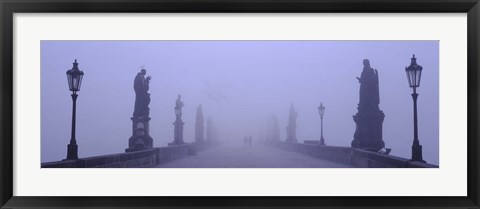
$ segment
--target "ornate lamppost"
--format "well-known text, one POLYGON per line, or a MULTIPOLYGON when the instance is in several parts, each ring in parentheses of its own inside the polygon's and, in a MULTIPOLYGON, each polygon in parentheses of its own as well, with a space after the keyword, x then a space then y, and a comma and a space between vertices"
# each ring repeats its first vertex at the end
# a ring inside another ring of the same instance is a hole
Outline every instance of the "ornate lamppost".
POLYGON ((325 111, 325 106, 324 108, 323 104, 322 102, 318 108, 318 110, 321 120, 321 132, 320 145, 325 145, 323 134, 323 118, 325 111))
POLYGON ((67 158, 64 160, 77 160, 78 158, 78 148, 75 137, 75 133, 76 111, 76 107, 77 91, 80 91, 81 84, 84 73, 82 73, 84 72, 79 70, 77 61, 75 58, 75 62, 73 64, 73 68, 69 70, 66 72, 68 81, 69 89, 69 90, 73 92, 72 95, 71 93, 73 103, 72 116, 72 122, 71 137, 70 142, 67 147, 67 158))
POLYGON ((416 161, 425 162, 422 157, 422 147, 419 142, 418 136, 417 119, 417 99, 418 95, 416 92, 416 88, 419 87, 421 78, 422 66, 418 65, 416 61, 415 55, 412 56, 410 65, 407 67, 405 69, 410 87, 413 88, 412 99, 413 97, 414 111, 414 138, 412 148, 412 156, 411 161, 416 161))

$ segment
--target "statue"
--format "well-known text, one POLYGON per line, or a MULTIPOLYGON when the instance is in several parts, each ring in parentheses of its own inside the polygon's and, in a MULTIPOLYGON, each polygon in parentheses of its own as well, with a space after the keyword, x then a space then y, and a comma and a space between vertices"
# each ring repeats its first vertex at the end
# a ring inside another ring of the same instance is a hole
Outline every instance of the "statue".
POLYGON ((276 116, 272 116, 273 123, 272 126, 273 124, 273 129, 270 131, 274 132, 272 134, 272 139, 276 141, 280 141, 280 131, 279 124, 278 120, 276 116))
POLYGON ((182 110, 181 109, 184 105, 182 101, 181 100, 181 95, 178 95, 178 97, 175 103, 175 107, 174 107, 176 118, 177 119, 173 122, 174 128, 174 140, 173 142, 168 144, 169 146, 180 145, 185 143, 183 140, 183 127, 185 123, 183 122, 181 118, 182 114, 182 110))
POLYGON ((207 119, 206 136, 206 141, 211 142, 215 142, 217 139, 216 128, 215 128, 213 120, 211 116, 208 116, 207 119))
POLYGON ((385 115, 379 108, 379 90, 378 71, 372 68, 368 59, 364 59, 363 62, 364 67, 360 78, 357 78, 360 84, 359 99, 358 110, 357 114, 352 117, 356 124, 356 129, 354 135, 354 139, 351 144, 352 147, 365 149, 377 152, 380 149, 384 148, 384 142, 382 139, 382 126, 385 115))
POLYGON ((287 128, 286 126, 287 136, 286 141, 289 142, 297 142, 296 133, 296 121, 298 114, 295 110, 295 109, 292 103, 290 107, 289 117, 289 120, 287 128))
POLYGON ((195 131, 195 142, 199 142, 200 143, 205 141, 204 136, 204 119, 202 109, 202 105, 200 104, 197 108, 196 118, 195 131))
POLYGON ((377 70, 370 67, 370 63, 368 59, 364 59, 363 62, 364 67, 360 79, 358 76, 357 78, 360 84, 359 104, 360 108, 369 108, 369 107, 378 109, 379 99, 379 93, 378 74, 377 70))
POLYGON ((134 90, 136 94, 134 110, 133 117, 148 117, 149 115, 149 108, 148 106, 150 102, 150 94, 148 93, 149 87, 149 83, 151 79, 150 75, 146 78, 144 77, 146 74, 146 70, 142 69, 137 75, 134 80, 134 90))
POLYGON ((132 122, 132 135, 129 139, 129 147, 124 151, 129 152, 137 151, 141 150, 153 148, 153 140, 149 133, 149 120, 150 122, 149 111, 150 95, 148 92, 149 88, 149 84, 151 77, 149 76, 145 79, 146 71, 143 67, 134 80, 135 101, 133 117, 131 118, 132 122))
POLYGON ((273 141, 279 141, 280 139, 280 130, 277 117, 273 115, 271 115, 268 120, 267 127, 267 129, 266 140, 273 141))
POLYGON ((182 101, 181 100, 181 95, 178 95, 178 97, 176 101, 174 109, 175 109, 175 112, 176 118, 181 118, 182 114, 182 110, 181 109, 184 105, 182 101))

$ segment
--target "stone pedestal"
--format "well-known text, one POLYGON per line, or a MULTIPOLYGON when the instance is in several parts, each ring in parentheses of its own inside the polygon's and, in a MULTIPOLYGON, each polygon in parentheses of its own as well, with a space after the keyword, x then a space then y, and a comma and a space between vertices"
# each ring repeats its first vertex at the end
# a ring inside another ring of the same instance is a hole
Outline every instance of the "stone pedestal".
POLYGON ((296 133, 296 127, 291 125, 290 125, 286 127, 287 133, 286 143, 287 142, 297 142, 296 133))
POLYGON ((130 147, 125 150, 126 152, 130 152, 142 150, 149 149, 153 147, 153 140, 151 136, 149 134, 149 122, 151 118, 147 117, 133 117, 131 118, 132 122, 132 135, 129 139, 129 146, 130 147))
POLYGON ((356 124, 356 130, 354 134, 354 139, 351 144, 352 147, 357 148, 361 148, 373 151, 377 151, 385 147, 385 143, 382 139, 382 126, 385 116, 382 110, 376 110, 374 111, 360 111, 352 117, 356 124))
POLYGON ((185 143, 183 140, 183 127, 185 123, 180 119, 182 118, 177 118, 175 122, 173 123, 174 127, 174 140, 173 142, 168 144, 168 146, 171 146, 185 144, 185 143))

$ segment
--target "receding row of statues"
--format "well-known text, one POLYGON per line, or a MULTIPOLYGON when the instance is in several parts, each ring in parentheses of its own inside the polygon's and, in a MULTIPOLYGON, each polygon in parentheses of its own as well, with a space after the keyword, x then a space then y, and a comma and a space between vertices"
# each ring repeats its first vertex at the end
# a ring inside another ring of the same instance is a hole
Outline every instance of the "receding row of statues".
MULTIPOLYGON (((363 69, 360 77, 357 78, 360 84, 359 103, 357 108, 358 112, 352 117, 356 124, 356 128, 351 146, 357 148, 361 148, 376 151, 381 150, 385 145, 382 139, 382 126, 385 115, 379 108, 379 92, 378 71, 372 68, 368 59, 364 59, 363 62, 363 69)), ((289 112, 288 124, 286 128, 287 136, 285 140, 287 142, 297 142, 296 131, 296 122, 298 115, 292 103, 289 112)), ((275 116, 271 116, 267 124, 266 140, 280 141, 280 131, 277 118, 275 116)))
MULTIPOLYGON (((378 70, 371 68, 368 58, 363 61, 363 69, 360 77, 357 78, 360 84, 358 111, 353 117, 356 127, 351 147, 378 150, 384 148, 384 143, 382 139, 382 126, 385 115, 379 108, 379 93, 378 70)), ((135 107, 132 119, 133 125, 132 129, 133 133, 129 140, 129 147, 126 151, 134 151, 153 147, 153 140, 149 134, 149 112, 150 94, 148 93, 151 76, 146 76, 146 70, 142 69, 137 75, 134 80, 135 100, 135 107)), ((174 141, 168 145, 176 145, 183 144, 183 132, 182 109, 185 105, 181 100, 181 96, 179 94, 174 107, 176 119, 173 123, 174 127, 174 141)), ((285 141, 290 142, 297 142, 296 131, 296 122, 298 114, 291 103, 288 124, 286 128, 287 137, 285 141)), ((197 107, 197 116, 195 128, 195 142, 204 142, 205 140, 203 136, 204 132, 202 106, 197 107)), ((280 140, 278 121, 273 115, 268 122, 266 140, 280 140)), ((207 125, 207 135, 213 136, 213 128, 207 125)), ((210 117, 207 121, 212 126, 210 117)))
MULTIPOLYGON (((136 76, 134 80, 135 102, 132 120, 132 135, 129 139, 129 147, 125 150, 128 152, 137 151, 154 147, 153 146, 153 139, 150 135, 149 130, 149 123, 150 119, 149 114, 150 94, 148 93, 151 76, 146 77, 146 70, 142 68, 140 72, 136 76)), ((203 116, 202 107, 200 104, 197 109, 197 116, 195 128, 195 143, 201 143, 207 141, 205 140, 216 141, 216 134, 211 117, 207 117, 207 123, 206 140, 204 136, 204 121, 203 116)), ((178 95, 174 108, 176 119, 173 123, 174 127, 174 140, 168 144, 169 146, 176 145, 180 145, 185 143, 183 139, 183 127, 185 123, 182 120, 182 109, 185 105, 181 100, 181 95, 178 95)))

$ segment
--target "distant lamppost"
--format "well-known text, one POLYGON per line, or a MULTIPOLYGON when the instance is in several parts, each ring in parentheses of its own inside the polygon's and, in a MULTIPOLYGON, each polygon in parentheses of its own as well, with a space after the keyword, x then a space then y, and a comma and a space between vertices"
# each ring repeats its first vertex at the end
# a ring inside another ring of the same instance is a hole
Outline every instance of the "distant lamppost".
POLYGON ((405 69, 409 84, 410 87, 413 88, 413 92, 412 96, 414 105, 414 138, 412 148, 412 156, 411 161, 416 161, 425 162, 422 157, 422 147, 419 142, 418 136, 417 121, 417 99, 418 95, 416 92, 416 88, 420 86, 421 74, 422 70, 422 66, 418 65, 416 61, 415 54, 411 59, 411 61, 410 66, 406 67, 405 69))
POLYGON ((72 120, 71 139, 69 145, 68 143, 67 152, 67 158, 64 160, 77 160, 78 158, 78 148, 75 137, 75 133, 76 111, 76 100, 78 95, 75 93, 80 90, 81 84, 83 75, 84 75, 83 71, 79 70, 77 61, 75 58, 75 62, 73 64, 73 68, 69 70, 66 72, 68 81, 69 89, 69 90, 73 92, 72 95, 71 93, 73 103, 72 116, 72 120))
POLYGON ((325 111, 325 106, 324 108, 323 104, 322 102, 318 108, 318 110, 321 120, 321 132, 320 145, 325 145, 323 135, 323 118, 325 111))

